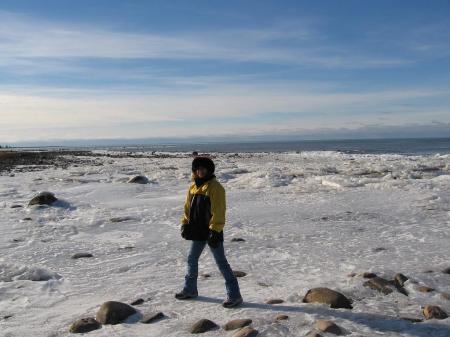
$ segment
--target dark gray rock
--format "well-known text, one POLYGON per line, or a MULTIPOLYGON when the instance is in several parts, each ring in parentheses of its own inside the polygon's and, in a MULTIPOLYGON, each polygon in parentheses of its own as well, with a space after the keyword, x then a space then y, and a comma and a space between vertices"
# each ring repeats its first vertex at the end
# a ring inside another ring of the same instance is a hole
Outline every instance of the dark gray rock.
POLYGON ((141 175, 133 177, 128 180, 128 183, 147 184, 149 183, 149 179, 147 177, 141 175))
POLYGON ((247 275, 245 272, 241 271, 233 271, 233 274, 238 278, 243 277, 247 275))
POLYGON ((33 205, 50 205, 57 201, 58 200, 53 193, 49 192, 42 192, 40 193, 31 199, 28 205, 30 206, 33 205))
POLYGON ((92 258, 93 256, 92 254, 88 253, 80 252, 82 253, 77 253, 71 256, 72 259, 89 258, 92 258))
POLYGON ((289 316, 284 314, 280 314, 276 316, 275 319, 277 321, 288 320, 289 318, 289 316))
POLYGON ((139 305, 145 302, 145 300, 141 298, 140 298, 138 299, 137 299, 131 303, 129 304, 134 305, 139 305))
POLYGON ((284 300, 280 299, 269 299, 264 303, 269 304, 280 304, 284 302, 284 300))
POLYGON ((397 284, 396 283, 395 281, 390 281, 380 277, 377 277, 370 279, 363 284, 363 286, 368 287, 370 288, 378 291, 385 295, 391 294, 392 292, 397 291, 405 295, 407 295, 407 293, 405 289, 397 284))
POLYGON ((102 304, 96 315, 96 320, 103 324, 118 324, 122 322, 132 315, 136 313, 135 309, 129 305, 121 302, 109 301, 102 304))
POLYGON ((17 204, 13 204, 15 205, 11 205, 10 208, 14 209, 17 208, 21 208, 24 206, 17 204))
POLYGON ((245 242, 246 240, 242 238, 233 238, 232 237, 231 242, 245 242))
POLYGON ((442 271, 444 274, 450 274, 450 267, 448 267, 446 268, 442 271))
POLYGON ((71 325, 69 329, 70 333, 86 333, 91 331, 96 330, 101 328, 101 324, 93 318, 89 317, 91 318, 85 318, 78 320, 71 325))
POLYGON ((331 308, 341 308, 352 309, 351 301, 347 297, 340 293, 336 291, 332 290, 328 288, 315 288, 308 291, 304 297, 303 300, 304 303, 321 303, 330 305, 331 308))
POLYGON ((202 333, 218 328, 218 325, 212 321, 207 319, 202 319, 193 324, 190 330, 191 333, 194 334, 202 333))
POLYGON ((134 220, 132 217, 128 216, 125 216, 121 217, 116 217, 110 218, 110 221, 114 223, 125 222, 125 221, 134 220))
POLYGON ((400 319, 408 321, 412 323, 416 323, 423 322, 423 319, 412 317, 400 317, 400 319))
POLYGON ((444 319, 448 318, 448 314, 444 311, 438 306, 434 306, 428 305, 423 310, 423 314, 426 319, 444 319))
POLYGON ((235 330, 249 325, 253 322, 252 321, 251 319, 235 319, 226 323, 223 328, 227 331, 231 330, 235 330))
POLYGON ((258 331, 248 326, 241 329, 234 334, 233 337, 254 337, 258 335, 258 331))
POLYGON ((154 313, 150 313, 144 314, 140 322, 146 324, 150 324, 160 320, 164 318, 166 316, 161 312, 158 312, 154 313))
POLYGON ((400 273, 397 273, 394 277, 394 283, 398 286, 403 287, 405 283, 409 278, 406 276, 400 273))
POLYGON ((343 333, 342 329, 337 325, 333 322, 328 320, 318 320, 315 325, 316 329, 317 329, 322 332, 338 335, 342 335, 343 333))

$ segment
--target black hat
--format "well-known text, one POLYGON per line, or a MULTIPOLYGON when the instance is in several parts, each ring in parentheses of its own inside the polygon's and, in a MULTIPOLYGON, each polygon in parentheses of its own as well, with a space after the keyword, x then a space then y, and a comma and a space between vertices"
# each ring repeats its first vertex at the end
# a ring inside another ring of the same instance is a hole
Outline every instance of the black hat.
POLYGON ((204 157, 198 156, 197 158, 196 156, 192 162, 192 170, 193 172, 199 168, 200 167, 206 168, 207 169, 209 173, 213 174, 215 170, 215 165, 213 161, 208 157, 204 157))

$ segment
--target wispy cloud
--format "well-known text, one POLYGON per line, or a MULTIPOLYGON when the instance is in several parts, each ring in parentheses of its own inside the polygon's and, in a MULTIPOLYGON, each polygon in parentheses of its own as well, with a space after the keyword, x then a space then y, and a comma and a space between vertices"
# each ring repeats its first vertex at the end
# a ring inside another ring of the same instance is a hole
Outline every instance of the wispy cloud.
POLYGON ((2 56, 0 60, 4 65, 17 65, 19 59, 29 60, 39 58, 68 60, 82 58, 174 59, 223 60, 237 62, 257 62, 279 64, 290 64, 326 67, 345 67, 350 68, 369 67, 382 67, 408 63, 412 60, 395 57, 375 57, 361 54, 344 48, 317 46, 315 39, 319 36, 318 32, 297 24, 258 29, 230 29, 226 30, 181 32, 169 34, 157 33, 136 33, 124 32, 108 27, 89 26, 50 22, 40 19, 0 11, 0 52, 2 56))
POLYGON ((400 124, 412 117, 419 122, 426 122, 434 119, 449 122, 450 111, 445 108, 424 111, 417 107, 409 108, 403 104, 419 99, 438 99, 449 96, 449 91, 416 90, 340 93, 301 91, 294 87, 269 88, 265 87, 255 88, 241 87, 224 87, 207 90, 153 95, 123 93, 119 92, 64 91, 24 93, 4 92, 0 97, 1 121, 10 127, 0 130, 0 140, 13 140, 29 136, 30 130, 34 130, 36 138, 45 138, 52 134, 56 137, 71 131, 79 136, 95 138, 98 134, 102 137, 146 137, 150 135, 163 136, 168 132, 180 135, 192 134, 191 125, 196 131, 206 135, 246 132, 252 133, 298 129, 300 124, 303 129, 310 129, 328 127, 363 126, 371 123, 400 124), (386 114, 380 121, 378 110, 393 107, 390 114, 386 114), (271 123, 264 123, 264 114, 273 115, 271 123), (277 113, 282 113, 281 118, 277 118, 277 113), (41 132, 50 129, 54 131, 45 132, 41 132))

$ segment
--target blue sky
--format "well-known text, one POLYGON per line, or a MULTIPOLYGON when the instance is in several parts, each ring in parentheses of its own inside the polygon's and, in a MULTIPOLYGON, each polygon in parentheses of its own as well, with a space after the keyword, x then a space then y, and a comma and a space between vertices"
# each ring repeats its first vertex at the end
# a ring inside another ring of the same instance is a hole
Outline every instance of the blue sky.
POLYGON ((341 137, 450 136, 450 1, 343 1, 109 1, 97 0, 14 1, 2 0, 0 4, 0 143, 53 140, 113 138, 214 139, 218 137, 235 140, 256 137, 330 138, 341 137))

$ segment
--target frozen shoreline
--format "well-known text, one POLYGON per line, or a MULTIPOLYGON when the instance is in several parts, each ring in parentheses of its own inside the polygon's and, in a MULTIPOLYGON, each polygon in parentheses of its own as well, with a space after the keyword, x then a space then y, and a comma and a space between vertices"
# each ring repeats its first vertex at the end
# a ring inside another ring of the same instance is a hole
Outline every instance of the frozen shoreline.
MULTIPOLYGON (((262 336, 305 336, 317 318, 331 318, 354 335, 375 336, 449 336, 450 319, 414 324, 401 320, 401 316, 421 317, 421 306, 435 303, 450 313, 450 301, 441 298, 441 293, 450 292, 450 276, 440 271, 449 266, 450 184, 449 155, 420 156, 343 154, 330 152, 216 154, 217 174, 227 191, 228 215, 225 229, 226 247, 232 267, 249 273, 240 282, 244 298, 249 304, 237 310, 222 309, 218 303, 224 296, 223 282, 208 252, 201 258, 200 270, 212 274, 211 278, 198 280, 202 301, 178 302, 172 296, 181 287, 188 243, 180 239, 178 226, 183 201, 189 181, 191 155, 187 153, 158 156, 115 156, 115 152, 101 152, 95 165, 68 166, 68 170, 49 168, 36 172, 15 172, 15 176, 0 175, 0 210, 3 220, 0 226, 0 329, 3 336, 68 336, 68 326, 77 319, 92 314, 105 300, 130 302, 139 297, 152 299, 137 308, 142 311, 157 310, 164 312, 169 318, 151 325, 135 323, 107 326, 88 334, 92 336, 189 336, 188 326, 200 318, 209 318, 221 324, 234 317, 250 317, 262 336), (420 293, 412 282, 407 282, 408 298, 400 294, 383 295, 362 286, 364 279, 347 274, 371 271, 388 278, 399 271, 420 284, 435 288, 434 293, 420 293), (300 303, 307 290, 318 286, 326 286, 343 292, 355 301, 352 312, 300 303), (48 190, 67 203, 62 207, 32 207, 10 208, 16 204, 25 206, 35 192, 48 190), (35 268, 60 275, 47 281, 29 281, 33 274, 46 273, 35 268), (146 185, 127 184, 128 177, 145 174, 151 182, 146 185), (270 297, 284 298, 285 304, 270 306, 262 304, 270 297), (91 259, 69 259, 76 252, 89 252, 95 256, 91 259), (288 313, 289 321, 272 323, 276 313, 288 313), (246 242, 229 242, 232 237, 243 237, 246 242)), ((213 336, 230 335, 220 330, 207 334, 213 336)))

